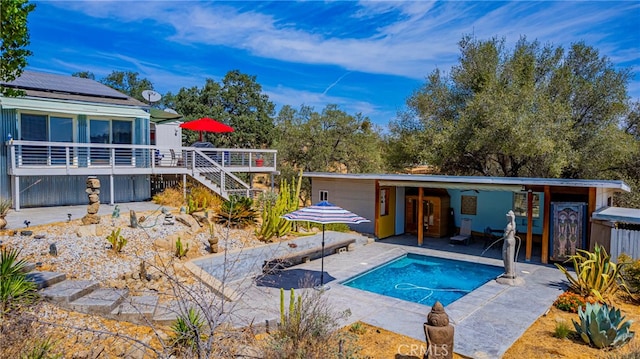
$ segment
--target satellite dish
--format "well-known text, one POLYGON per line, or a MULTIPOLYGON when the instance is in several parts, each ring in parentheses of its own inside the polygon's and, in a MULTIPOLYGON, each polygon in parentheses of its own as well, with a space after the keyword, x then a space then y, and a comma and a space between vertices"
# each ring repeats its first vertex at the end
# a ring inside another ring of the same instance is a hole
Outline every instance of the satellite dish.
POLYGON ((142 96, 150 103, 156 102, 160 100, 161 99, 161 95, 157 92, 153 90, 146 90, 142 91, 142 96))
POLYGON ((169 108, 165 108, 164 111, 170 113, 174 114, 178 114, 177 111, 176 111, 173 109, 169 108))

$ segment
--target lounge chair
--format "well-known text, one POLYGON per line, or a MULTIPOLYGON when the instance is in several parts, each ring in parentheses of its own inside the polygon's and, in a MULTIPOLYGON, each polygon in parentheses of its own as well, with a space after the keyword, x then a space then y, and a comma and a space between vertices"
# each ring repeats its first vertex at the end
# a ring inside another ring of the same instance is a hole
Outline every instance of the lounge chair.
POLYGON ((467 218, 465 218, 461 220, 461 223, 460 230, 459 234, 450 238, 450 243, 463 243, 468 246, 470 240, 472 237, 471 232, 471 228, 472 220, 467 218))

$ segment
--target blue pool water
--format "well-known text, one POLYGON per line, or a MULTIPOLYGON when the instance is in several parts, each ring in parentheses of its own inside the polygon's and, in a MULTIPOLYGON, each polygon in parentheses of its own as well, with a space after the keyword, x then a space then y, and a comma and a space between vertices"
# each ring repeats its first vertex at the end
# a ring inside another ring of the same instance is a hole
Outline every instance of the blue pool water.
POLYGON ((455 260, 413 254, 409 253, 401 257, 346 281, 342 283, 347 286, 383 295, 431 306, 438 300, 445 306, 451 303, 503 273, 503 268, 494 266, 455 260))

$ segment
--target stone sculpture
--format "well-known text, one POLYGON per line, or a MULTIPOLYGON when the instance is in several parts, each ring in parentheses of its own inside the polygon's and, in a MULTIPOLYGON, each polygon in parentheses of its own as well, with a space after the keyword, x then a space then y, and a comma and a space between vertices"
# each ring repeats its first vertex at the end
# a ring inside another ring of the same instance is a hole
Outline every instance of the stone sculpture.
POLYGON ((97 224, 100 222, 100 218, 97 213, 98 213, 100 204, 100 200, 99 196, 100 192, 100 181, 95 177, 91 176, 87 178, 86 185, 86 193, 88 194, 89 204, 87 210, 87 214, 81 220, 82 224, 87 225, 93 224, 97 224))
POLYGON ((453 358, 454 332, 454 327, 449 324, 449 319, 448 315, 444 310, 443 305, 438 301, 433 306, 430 313, 427 316, 427 323, 423 324, 427 345, 426 351, 424 355, 424 359, 449 359, 453 358))
POLYGON ((516 233, 516 224, 514 211, 510 210, 506 215, 510 219, 505 229, 504 236, 503 248, 502 252, 505 271, 497 280, 498 283, 511 285, 514 286, 523 284, 524 281, 516 276, 515 263, 516 239, 515 237, 516 233))

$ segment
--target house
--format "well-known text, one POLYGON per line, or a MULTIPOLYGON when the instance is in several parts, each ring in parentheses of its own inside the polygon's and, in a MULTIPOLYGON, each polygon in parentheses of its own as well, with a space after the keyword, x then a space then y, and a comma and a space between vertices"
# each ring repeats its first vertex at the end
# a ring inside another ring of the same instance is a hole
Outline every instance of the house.
POLYGON ((608 180, 589 180, 426 175, 394 174, 362 174, 306 173, 312 184, 312 202, 327 200, 371 220, 370 223, 358 225, 357 231, 373 234, 380 239, 406 233, 415 234, 418 246, 433 238, 454 236, 463 219, 471 219, 473 235, 481 236, 488 228, 499 232, 506 226, 506 213, 512 209, 516 215, 517 232, 523 240, 526 259, 531 260, 533 244, 540 247, 542 263, 564 260, 578 248, 589 248, 592 242, 590 221, 593 213, 611 205, 614 193, 623 191, 630 192, 630 187, 622 181, 608 180))
POLYGON ((151 196, 151 180, 157 177, 176 176, 185 182, 190 176, 227 199, 232 194, 251 195, 252 187, 235 174, 240 173, 275 173, 276 151, 245 149, 202 149, 182 146, 178 116, 164 111, 151 111, 146 104, 90 79, 30 71, 25 71, 17 80, 2 85, 23 90, 26 94, 21 97, 0 97, 0 134, 6 141, 0 148, 0 197, 12 199, 13 208, 70 205, 87 203, 85 184, 88 176, 94 176, 101 180, 101 201, 110 203, 148 200, 151 196), (227 154, 227 162, 219 162, 220 154, 227 154), (259 157, 263 159, 258 166, 254 161, 259 157))

